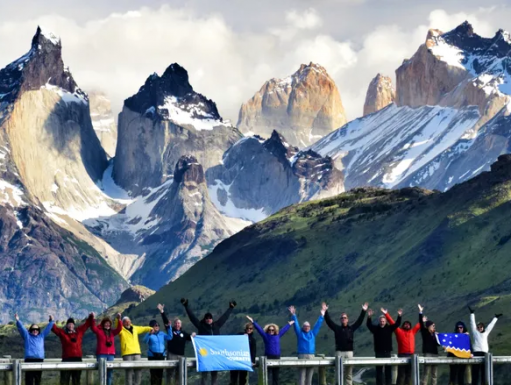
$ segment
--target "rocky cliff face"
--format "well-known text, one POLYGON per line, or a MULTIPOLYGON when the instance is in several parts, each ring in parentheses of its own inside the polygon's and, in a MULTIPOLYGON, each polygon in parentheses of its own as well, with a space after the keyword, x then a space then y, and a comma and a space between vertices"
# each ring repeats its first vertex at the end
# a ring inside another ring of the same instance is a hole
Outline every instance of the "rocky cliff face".
POLYGON ((320 154, 330 156, 344 169, 346 188, 369 185, 386 187, 421 186, 432 189, 445 190, 488 169, 499 155, 510 151, 510 134, 507 128, 511 97, 511 41, 508 33, 500 30, 490 39, 479 37, 469 24, 465 22, 452 31, 445 33, 435 30, 429 31, 426 41, 411 59, 407 60, 396 70, 397 86, 396 103, 372 114, 352 122, 314 144, 311 148, 320 154))
POLYGON ((363 113, 365 116, 380 110, 390 104, 394 102, 395 98, 395 91, 392 85, 392 80, 388 77, 378 74, 370 83, 367 91, 366 96, 363 113))
POLYGON ((127 99, 119 116, 119 133, 113 175, 117 184, 137 196, 144 188, 159 186, 169 178, 178 159, 184 155, 194 155, 206 169, 219 164, 224 152, 241 137, 239 131, 221 118, 214 102, 194 91, 188 80, 187 71, 177 64, 171 64, 160 78, 156 73, 150 76, 137 94, 127 99))
POLYGON ((103 92, 97 91, 93 91, 88 93, 92 124, 95 132, 103 148, 109 157, 111 158, 115 156, 115 152, 117 139, 117 126, 111 109, 111 105, 110 101, 103 92))
POLYGON ((335 167, 331 158, 321 156, 312 150, 302 151, 290 145, 283 136, 274 131, 267 141, 259 137, 248 137, 241 140, 228 150, 224 156, 222 164, 207 171, 207 177, 211 198, 220 211, 232 217, 237 217, 252 221, 258 221, 286 206, 299 202, 337 194, 344 190, 342 173, 335 167))
POLYGON ((301 148, 306 147, 327 134, 346 123, 346 117, 339 92, 333 80, 324 68, 314 63, 307 65, 301 65, 297 72, 284 79, 272 79, 266 82, 262 87, 250 100, 243 104, 240 110, 238 122, 238 128, 244 133, 253 133, 268 138, 273 130, 277 130, 288 139, 291 145, 301 148))

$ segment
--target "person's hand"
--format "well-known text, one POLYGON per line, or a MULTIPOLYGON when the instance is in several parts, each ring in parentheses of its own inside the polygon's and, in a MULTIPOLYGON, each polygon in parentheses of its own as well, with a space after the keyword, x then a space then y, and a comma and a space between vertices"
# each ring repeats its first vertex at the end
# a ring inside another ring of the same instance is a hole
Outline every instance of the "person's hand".
POLYGON ((382 306, 381 311, 385 316, 388 312, 387 309, 384 309, 382 306))
POLYGON ((328 308, 328 305, 327 307, 326 303, 323 302, 322 305, 322 307, 320 311, 321 315, 324 316, 328 308))
POLYGON ((418 303, 419 312, 422 313, 423 313, 424 307, 423 307, 419 304, 418 303))
POLYGON ((196 334, 194 331, 191 335, 191 337, 195 337, 196 335, 196 334))
POLYGON ((252 317, 251 317, 247 315, 246 317, 249 321, 253 323, 254 322, 252 317))
POLYGON ((52 322, 54 319, 55 318, 51 315, 49 315, 49 322, 52 322))
POLYGON ((474 312, 474 310, 469 306, 467 306, 468 309, 471 314, 475 313, 474 312))
POLYGON ((495 318, 497 318, 497 319, 503 315, 502 313, 498 313, 500 314, 495 314, 495 318))
POLYGON ((150 332, 150 334, 155 334, 155 330, 153 329, 151 329, 150 332))
POLYGON ((398 315, 398 316, 402 316, 403 312, 403 310, 402 309, 398 309, 398 313, 397 311, 398 315))
POLYGON ((120 320, 121 320, 122 315, 120 314, 122 313, 117 313, 116 316, 117 319, 120 320))
POLYGON ((236 301, 232 300, 234 301, 230 301, 229 303, 229 307, 233 309, 234 308, 235 308, 237 304, 236 301))
POLYGON ((369 309, 367 312, 368 317, 370 318, 372 317, 374 313, 372 309, 369 309))
POLYGON ((180 298, 182 299, 180 301, 182 305, 186 307, 188 304, 188 299, 184 298, 180 298))
POLYGON ((296 322, 293 320, 291 321, 288 322, 288 323, 290 326, 294 324, 296 322))
POLYGON ((95 313, 93 312, 92 311, 89 315, 90 318, 94 319, 95 317, 95 313))
POLYGON ((369 310, 368 309, 369 304, 366 302, 362 305, 362 309, 365 311, 369 310))
POLYGON ((17 313, 15 313, 14 316, 16 321, 19 321, 19 317, 17 313))
POLYGON ((428 318, 427 316, 423 316, 423 322, 427 322, 428 318))
POLYGON ((160 313, 164 313, 164 305, 160 304, 159 305, 158 303, 157 308, 160 312, 160 313))
POLYGON ((291 314, 294 315, 296 314, 296 310, 294 306, 290 306, 288 309, 291 314))

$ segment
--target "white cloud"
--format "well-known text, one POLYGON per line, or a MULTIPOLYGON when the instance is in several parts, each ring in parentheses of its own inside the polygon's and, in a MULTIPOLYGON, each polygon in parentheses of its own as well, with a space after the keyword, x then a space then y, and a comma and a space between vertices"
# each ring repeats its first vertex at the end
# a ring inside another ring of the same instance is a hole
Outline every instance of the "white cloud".
POLYGON ((295 10, 290 11, 286 15, 286 21, 291 25, 296 28, 301 29, 315 29, 321 26, 322 22, 321 18, 316 10, 312 8, 310 8, 303 12, 299 12, 295 10))

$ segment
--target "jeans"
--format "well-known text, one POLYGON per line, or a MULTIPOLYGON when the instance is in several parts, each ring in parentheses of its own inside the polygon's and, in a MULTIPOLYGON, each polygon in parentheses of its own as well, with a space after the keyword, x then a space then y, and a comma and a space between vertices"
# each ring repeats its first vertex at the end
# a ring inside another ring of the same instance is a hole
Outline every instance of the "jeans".
POLYGON ((246 371, 242 371, 232 370, 234 371, 230 371, 230 385, 247 385, 248 383, 248 372, 246 371))
MULTIPOLYGON (((299 369, 299 385, 311 385, 312 383, 312 379, 314 372, 314 367, 306 367, 299 369)), ((315 358, 315 354, 298 354, 298 358, 301 359, 311 359, 315 358)))
POLYGON ((217 385, 218 373, 217 371, 210 371, 212 372, 202 372, 201 375, 201 385, 206 385, 208 374, 209 373, 211 374, 211 384, 213 385, 217 385))
MULTIPOLYGON (((272 380, 271 384, 274 385, 278 385, 279 383, 279 374, 280 368, 278 367, 269 367, 268 370, 268 381, 269 383, 269 378, 271 374, 272 380)), ((270 359, 280 359, 280 355, 268 355, 267 358, 270 359)))
MULTIPOLYGON (((107 372, 107 385, 112 385, 113 377, 113 371, 112 369, 108 369, 107 372)), ((102 357, 103 358, 107 361, 114 361, 114 355, 97 355, 97 357, 98 363, 102 357)))
MULTIPOLYGON (((60 376, 60 385, 69 385, 70 380, 72 380, 72 385, 80 385, 81 374, 81 370, 64 370, 66 371, 61 371, 60 376)), ((68 358, 62 359, 62 362, 82 362, 82 358, 80 357, 76 357, 78 358, 68 358)))
MULTIPOLYGON (((377 366, 376 369, 376 385, 392 385, 392 367, 388 365, 384 365, 386 366, 377 366)), ((375 357, 378 358, 390 358, 391 356, 391 352, 385 352, 383 353, 375 353, 375 357)))
MULTIPOLYGON (((406 365, 404 366, 398 366, 398 370, 397 385, 410 385, 411 379, 411 365, 406 365)), ((398 354, 398 357, 412 357, 412 354, 402 353, 404 354, 398 354)))
MULTIPOLYGON (((472 365, 472 385, 479 385, 479 381, 482 385, 485 385, 485 375, 484 364, 478 364, 476 365, 472 365)), ((484 352, 475 352, 472 354, 476 357, 486 356, 484 352)))
MULTIPOLYGON (((353 374, 352 376, 353 370, 353 366, 349 365, 351 366, 344 366, 344 380, 345 385, 351 385, 353 384, 352 380, 353 374)), ((336 357, 349 358, 353 358, 353 351, 336 351, 336 357)))
MULTIPOLYGON (((437 385, 437 372, 438 366, 436 365, 424 365, 424 370, 421 381, 421 385, 428 385, 429 379, 430 376, 431 378, 431 385, 437 385)), ((433 354, 427 353, 423 355, 426 357, 438 357, 438 354, 433 354)))
MULTIPOLYGON (((25 385, 40 385, 41 383, 42 371, 27 371, 25 375, 25 385)), ((43 362, 44 360, 43 359, 31 358, 25 358, 24 362, 31 363, 43 362)))
MULTIPOLYGON (((141 385, 141 375, 142 373, 140 369, 126 369, 125 374, 125 384, 128 385, 141 385)), ((122 357, 124 361, 137 361, 141 359, 141 355, 139 354, 135 354, 131 355, 126 355, 122 357)))

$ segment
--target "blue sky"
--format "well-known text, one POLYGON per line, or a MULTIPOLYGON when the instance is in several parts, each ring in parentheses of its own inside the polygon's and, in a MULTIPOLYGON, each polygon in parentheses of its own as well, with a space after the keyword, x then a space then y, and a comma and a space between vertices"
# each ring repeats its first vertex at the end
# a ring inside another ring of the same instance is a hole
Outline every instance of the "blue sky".
POLYGON ((378 72, 391 76, 404 59, 411 56, 424 40, 429 27, 447 31, 467 19, 474 25, 476 32, 484 36, 492 36, 498 28, 511 29, 511 2, 505 1, 484 3, 480 1, 326 0, 307 1, 299 0, 218 1, 206 0, 173 1, 153 0, 140 1, 58 0, 0 1, 0 66, 4 66, 28 50, 31 37, 40 23, 61 37, 64 59, 80 86, 86 90, 101 89, 110 97, 117 112, 122 108, 122 101, 136 91, 152 72, 162 73, 169 64, 177 62, 189 70, 191 82, 195 89, 216 101, 222 115, 235 121, 241 103, 251 97, 269 78, 290 76, 302 63, 316 62, 324 66, 336 82, 350 119, 360 116, 368 83, 378 72))

